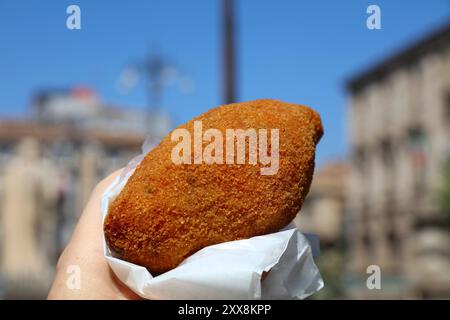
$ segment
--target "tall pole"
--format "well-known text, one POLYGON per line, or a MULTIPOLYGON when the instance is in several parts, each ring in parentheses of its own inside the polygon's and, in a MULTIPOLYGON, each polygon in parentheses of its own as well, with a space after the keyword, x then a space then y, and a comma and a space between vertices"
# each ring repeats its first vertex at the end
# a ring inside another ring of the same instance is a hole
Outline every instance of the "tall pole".
POLYGON ((148 79, 148 84, 149 102, 147 110, 146 119, 149 134, 153 133, 153 128, 158 125, 155 122, 155 114, 157 110, 161 107, 162 96, 165 84, 164 74, 164 70, 167 66, 166 62, 163 56, 155 48, 148 56, 144 63, 144 72, 148 79))
POLYGON ((164 89, 164 85, 163 72, 167 65, 165 60, 161 54, 155 50, 154 52, 150 53, 145 63, 145 71, 147 74, 149 81, 149 112, 150 114, 161 106, 162 94, 164 89))
POLYGON ((236 102, 237 97, 236 88, 235 59, 235 51, 234 34, 235 30, 234 11, 234 0, 222 0, 223 8, 223 51, 224 49, 223 58, 223 78, 224 84, 223 91, 224 89, 223 95, 224 103, 231 103, 236 102))

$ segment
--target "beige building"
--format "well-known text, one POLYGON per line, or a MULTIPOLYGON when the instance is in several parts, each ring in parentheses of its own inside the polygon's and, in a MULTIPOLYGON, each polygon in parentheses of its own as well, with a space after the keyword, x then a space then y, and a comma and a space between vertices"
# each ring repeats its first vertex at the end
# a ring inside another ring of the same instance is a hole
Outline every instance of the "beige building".
POLYGON ((303 232, 312 233, 319 237, 320 245, 320 255, 315 257, 315 261, 318 265, 326 286, 317 294, 312 297, 315 299, 320 299, 325 298, 330 299, 341 298, 345 296, 344 288, 341 280, 344 267, 345 249, 344 219, 345 207, 346 188, 350 169, 347 163, 343 161, 335 161, 337 162, 329 163, 316 170, 309 193, 306 198, 301 210, 294 220, 295 225, 303 232))
POLYGON ((320 239, 321 249, 336 246, 343 237, 343 226, 345 199, 346 194, 345 191, 349 170, 347 163, 343 162, 334 162, 326 165, 316 170, 310 189, 301 210, 294 220, 295 225, 303 232, 313 233, 318 235, 320 239))
POLYGON ((352 79, 348 85, 350 95, 349 108, 351 155, 351 170, 347 198, 347 216, 349 255, 347 281, 350 297, 384 298, 423 297, 450 297, 450 235, 449 214, 440 207, 437 194, 443 183, 443 171, 450 158, 450 25, 446 27, 352 79), (381 267, 382 290, 369 290, 366 286, 366 270, 369 265, 377 265, 381 267))
POLYGON ((145 137, 156 137, 165 135, 169 128, 168 118, 155 114, 158 124, 156 129, 147 123, 148 118, 139 112, 106 106, 88 89, 76 89, 67 91, 47 92, 37 96, 31 118, 20 120, 0 120, 0 298, 45 298, 57 258, 70 237, 74 226, 95 184, 109 173, 124 166, 135 156, 140 153, 140 149, 145 137))

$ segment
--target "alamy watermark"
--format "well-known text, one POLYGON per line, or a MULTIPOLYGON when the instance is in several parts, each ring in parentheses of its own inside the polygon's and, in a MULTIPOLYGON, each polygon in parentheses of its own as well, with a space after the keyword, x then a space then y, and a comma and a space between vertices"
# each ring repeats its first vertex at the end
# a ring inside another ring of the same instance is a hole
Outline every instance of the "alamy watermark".
POLYGON ((380 290, 381 288, 381 270, 380 266, 376 265, 369 265, 366 270, 366 273, 371 275, 367 278, 366 283, 366 287, 370 290, 380 290))
POLYGON ((81 29, 81 10, 79 6, 77 5, 69 5, 66 10, 66 13, 70 15, 66 18, 66 27, 70 30, 72 30, 77 29, 77 30, 81 29))
POLYGON ((66 282, 66 287, 71 290, 79 290, 81 287, 81 268, 77 265, 69 265, 66 270, 67 275, 68 274, 66 282))
POLYGON ((367 8, 366 13, 371 15, 367 18, 366 23, 366 25, 369 30, 379 30, 382 28, 381 25, 381 8, 377 5, 369 5, 367 8))
POLYGON ((260 164, 264 166, 260 169, 261 175, 273 175, 277 173, 279 168, 279 129, 256 129, 252 128, 246 129, 225 129, 225 138, 221 130, 211 128, 203 132, 202 121, 194 121, 194 127, 193 138, 187 129, 179 128, 175 129, 171 135, 171 140, 177 143, 172 150, 171 157, 173 163, 178 165, 183 164, 244 164, 247 162, 252 165, 260 164), (248 144, 248 160, 246 149, 248 144), (204 142, 208 143, 204 148, 203 144, 204 142), (268 142, 269 137, 270 132, 270 142, 268 142), (224 148, 224 139, 225 141, 225 151, 224 148))

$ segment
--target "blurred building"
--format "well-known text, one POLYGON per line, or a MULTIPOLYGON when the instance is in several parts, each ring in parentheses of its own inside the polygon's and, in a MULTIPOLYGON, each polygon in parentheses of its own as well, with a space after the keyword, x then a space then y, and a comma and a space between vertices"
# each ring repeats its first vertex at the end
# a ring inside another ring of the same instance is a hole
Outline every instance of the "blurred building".
POLYGON ((341 282, 341 277, 344 267, 345 250, 344 217, 346 189, 350 169, 348 163, 341 161, 337 161, 323 166, 315 172, 311 187, 303 205, 301 210, 294 220, 295 225, 303 232, 312 233, 318 235, 320 242, 320 255, 314 259, 320 270, 326 286, 318 293, 313 296, 314 299, 323 299, 342 298, 344 295, 344 289, 341 282))
POLYGON ((348 213, 349 274, 347 278, 350 297, 361 298, 429 298, 450 297, 450 239, 449 214, 442 209, 437 198, 438 190, 443 184, 443 170, 450 157, 450 25, 352 79, 348 85, 350 96, 349 114, 350 118, 351 172, 347 197, 348 213), (371 264, 380 266, 382 275, 382 290, 368 290, 366 286, 366 268, 371 264))
POLYGON ((42 92, 36 95, 31 117, 21 120, 0 120, 0 297, 13 298, 34 298, 45 297, 49 286, 56 261, 62 249, 68 241, 74 226, 95 184, 109 173, 126 165, 132 158, 138 154, 145 137, 154 138, 155 142, 169 131, 170 123, 169 118, 161 113, 155 113, 149 117, 148 113, 105 105, 89 88, 75 88, 68 90, 57 90, 42 92))
POLYGON ((314 175, 310 190, 306 198, 301 210, 294 220, 297 227, 304 232, 316 233, 320 238, 321 249, 337 245, 339 241, 343 238, 343 217, 345 202, 345 191, 346 183, 350 169, 347 163, 343 162, 335 162, 326 165, 317 170, 314 175))

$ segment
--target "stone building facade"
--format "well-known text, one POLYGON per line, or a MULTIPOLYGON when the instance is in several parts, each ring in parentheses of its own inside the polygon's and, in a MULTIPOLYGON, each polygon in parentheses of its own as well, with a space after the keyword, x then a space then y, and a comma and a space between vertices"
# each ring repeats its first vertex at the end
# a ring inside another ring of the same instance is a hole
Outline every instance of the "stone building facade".
POLYGON ((345 241, 344 224, 346 201, 346 187, 348 183, 349 173, 350 169, 346 161, 336 161, 325 164, 315 171, 310 190, 300 211, 294 220, 295 225, 303 232, 311 233, 319 236, 320 246, 320 256, 314 257, 326 285, 322 290, 313 296, 313 299, 333 299, 345 297, 345 289, 341 280, 345 264, 345 241))
POLYGON ((347 163, 343 161, 338 161, 329 163, 316 170, 310 189, 301 210, 294 220, 294 224, 303 232, 307 232, 317 234, 320 238, 321 249, 337 245, 343 239, 343 226, 345 202, 347 181, 349 172, 349 167, 347 163))
POLYGON ((347 197, 347 228, 349 249, 348 280, 350 297, 379 298, 397 298, 410 297, 425 298, 450 297, 450 236, 449 213, 443 210, 438 201, 439 190, 443 184, 444 169, 450 158, 450 26, 447 26, 428 37, 355 77, 348 82, 351 156, 351 169, 347 197), (381 267, 382 280, 382 290, 368 290, 366 286, 366 270, 370 264, 381 267))
POLYGON ((29 119, 0 120, 0 298, 42 298, 46 295, 57 259, 70 237, 74 226, 92 190, 98 181, 113 171, 125 166, 131 159, 141 152, 141 147, 146 137, 152 137, 156 140, 168 132, 170 121, 161 114, 155 114, 158 124, 157 130, 147 123, 148 117, 135 111, 105 106, 88 88, 64 91, 50 92, 38 95, 29 119))

